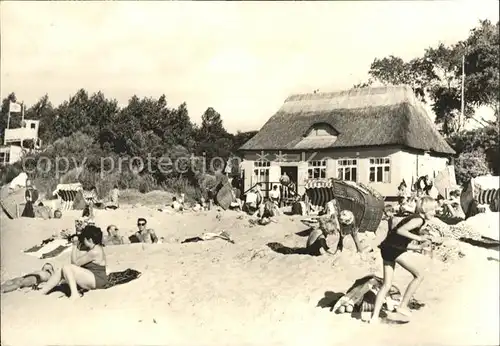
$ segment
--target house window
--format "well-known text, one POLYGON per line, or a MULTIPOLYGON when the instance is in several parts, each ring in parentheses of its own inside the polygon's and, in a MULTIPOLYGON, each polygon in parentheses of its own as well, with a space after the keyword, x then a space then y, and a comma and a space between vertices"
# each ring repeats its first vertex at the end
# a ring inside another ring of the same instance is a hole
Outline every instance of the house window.
POLYGON ((268 182, 269 180, 270 161, 257 160, 259 161, 254 161, 254 165, 253 176, 252 184, 255 184, 263 182, 268 182))
POLYGON ((326 160, 314 160, 308 162, 308 178, 311 179, 325 179, 326 177, 326 160))
POLYGON ((369 182, 375 182, 390 183, 390 158, 370 158, 369 175, 369 182))
POLYGON ((357 180, 357 159, 339 159, 341 160, 337 160, 338 174, 338 179, 356 182, 357 180))
POLYGON ((35 123, 31 123, 30 127, 32 128, 30 129, 35 129, 36 128, 36 124, 35 123))
POLYGON ((0 164, 8 164, 10 161, 10 153, 8 152, 0 152, 0 164))

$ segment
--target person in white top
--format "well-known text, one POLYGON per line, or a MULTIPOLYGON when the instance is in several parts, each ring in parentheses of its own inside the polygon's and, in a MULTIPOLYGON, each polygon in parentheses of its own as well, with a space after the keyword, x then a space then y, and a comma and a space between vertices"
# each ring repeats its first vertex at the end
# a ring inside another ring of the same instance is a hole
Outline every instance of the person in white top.
POLYGON ((274 203, 274 204, 279 205, 280 196, 280 192, 277 185, 274 185, 272 190, 269 193, 270 200, 274 203))

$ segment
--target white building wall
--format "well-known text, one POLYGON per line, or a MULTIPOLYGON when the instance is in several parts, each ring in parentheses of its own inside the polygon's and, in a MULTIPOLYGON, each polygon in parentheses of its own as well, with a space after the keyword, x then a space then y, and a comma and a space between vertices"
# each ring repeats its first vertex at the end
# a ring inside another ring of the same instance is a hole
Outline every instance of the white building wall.
MULTIPOLYGON (((270 175, 270 181, 279 181, 281 166, 296 166, 298 170, 298 191, 301 195, 305 190, 305 184, 308 180, 308 160, 327 160, 326 173, 327 178, 337 178, 338 159, 357 159, 357 182, 371 186, 385 196, 396 196, 399 184, 404 179, 408 187, 419 176, 427 174, 432 177, 447 166, 447 158, 436 157, 421 153, 407 151, 397 147, 381 147, 377 148, 351 149, 340 149, 318 152, 288 152, 286 162, 271 162, 270 175), (369 182, 370 166, 370 158, 390 158, 389 182, 369 182)), ((277 151, 268 151, 261 153, 246 153, 244 161, 249 172, 245 171, 245 191, 251 187, 251 181, 247 180, 247 175, 252 175, 253 163, 263 154, 267 154, 266 158, 272 160, 276 157, 277 151)))

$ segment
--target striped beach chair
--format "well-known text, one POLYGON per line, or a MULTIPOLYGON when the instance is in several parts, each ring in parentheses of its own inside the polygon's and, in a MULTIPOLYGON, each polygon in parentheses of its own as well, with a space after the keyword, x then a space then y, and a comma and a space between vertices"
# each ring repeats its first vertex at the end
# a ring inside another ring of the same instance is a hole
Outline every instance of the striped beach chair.
POLYGON ((74 209, 74 203, 76 196, 82 192, 82 187, 80 183, 75 183, 71 184, 58 184, 55 191, 54 190, 53 195, 57 197, 60 203, 60 208, 63 210, 70 210, 74 209))
POLYGON ((477 200, 480 205, 492 205, 495 201, 499 199, 500 195, 500 189, 487 189, 485 190, 479 190, 478 194, 477 195, 477 200))
POLYGON ((328 202, 334 198, 333 189, 333 184, 329 179, 328 181, 322 180, 311 180, 305 183, 305 194, 308 204, 314 209, 320 209, 325 207, 328 202))
POLYGON ((484 176, 471 179, 466 185, 460 197, 460 204, 467 218, 472 217, 482 210, 487 210, 498 211, 500 198, 498 177, 490 176, 484 176))

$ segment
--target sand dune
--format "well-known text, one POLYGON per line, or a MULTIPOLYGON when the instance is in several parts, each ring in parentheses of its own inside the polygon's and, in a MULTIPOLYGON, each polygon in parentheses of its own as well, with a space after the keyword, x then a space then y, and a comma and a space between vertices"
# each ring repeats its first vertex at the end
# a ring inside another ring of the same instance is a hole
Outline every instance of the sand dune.
MULTIPOLYGON (((426 258, 419 261, 427 277, 416 295, 417 299, 426 303, 424 308, 416 312, 408 325, 368 325, 347 315, 337 315, 320 306, 334 293, 345 292, 356 279, 371 273, 381 274, 381 259, 377 253, 364 262, 354 251, 354 244, 350 240, 341 259, 333 267, 331 259, 297 255, 281 255, 271 250, 266 244, 275 241, 291 247, 303 246, 307 238, 295 234, 306 229, 299 217, 281 216, 278 223, 262 227, 249 227, 248 218, 238 219, 241 214, 224 211, 219 222, 216 211, 202 213, 166 214, 147 207, 125 207, 115 211, 98 211, 95 220, 103 229, 110 223, 116 224, 125 235, 134 231, 137 217, 145 217, 163 240, 163 244, 134 244, 107 247, 108 272, 133 268, 143 273, 139 279, 110 289, 90 292, 73 304, 56 293, 46 297, 32 291, 18 291, 2 295, 2 343, 9 345, 64 344, 101 345, 105 344, 176 345, 308 345, 314 342, 331 345, 353 344, 388 345, 442 344, 447 345, 481 344, 499 345, 498 262, 488 261, 491 250, 455 243, 467 256, 447 263, 426 258), (203 242, 180 244, 183 239, 199 235, 203 232, 216 232, 227 230, 236 243, 232 244, 220 239, 203 242)), ((21 250, 35 245, 55 232, 72 226, 78 212, 70 211, 58 220, 2 219, 1 255, 3 280, 37 269, 46 261, 22 254, 21 250)), ((396 270, 395 284, 403 290, 411 277, 401 270, 396 270)), ((58 266, 69 262, 69 254, 65 253, 50 261, 58 266)), ((364 242, 376 241, 373 234, 361 236, 364 242)))

